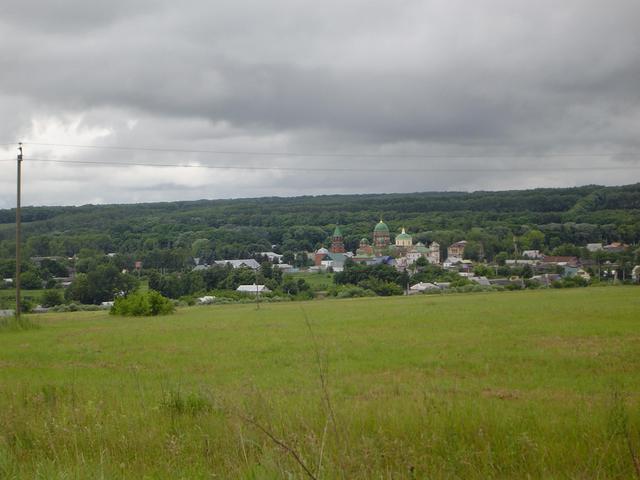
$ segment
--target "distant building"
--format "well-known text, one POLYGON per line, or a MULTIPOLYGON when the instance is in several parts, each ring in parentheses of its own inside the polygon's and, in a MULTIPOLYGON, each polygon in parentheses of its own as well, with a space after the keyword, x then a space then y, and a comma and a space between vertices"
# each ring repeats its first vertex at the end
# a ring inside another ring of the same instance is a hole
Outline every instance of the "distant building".
POLYGON ((395 241, 395 246, 401 249, 407 249, 411 247, 412 247, 413 243, 412 242, 412 236, 406 233, 404 226, 400 234, 396 236, 395 241))
POLYGON ((522 256, 527 258, 530 259, 538 259, 542 258, 542 253, 538 250, 525 250, 522 252, 522 256))
POLYGON ((410 248, 406 253, 407 261, 408 265, 415 263, 420 257, 424 257, 429 263, 434 264, 440 264, 440 245, 436 242, 432 242, 428 248, 423 243, 419 242, 410 248))
POLYGON ((319 248, 314 254, 314 262, 315 266, 321 269, 328 269, 330 268, 338 273, 344 269, 344 264, 349 257, 344 253, 335 253, 330 251, 325 248, 319 248))
POLYGON ((344 244, 343 235, 339 227, 340 226, 336 226, 331 239, 331 244, 330 253, 345 253, 345 248, 344 244))
POLYGON ((66 260, 66 258, 61 256, 34 256, 29 259, 39 267, 42 265, 41 264, 44 260, 48 260, 55 261, 57 262, 66 260))
POLYGON ((330 254, 329 250, 323 247, 319 249, 314 253, 314 264, 319 267, 328 254, 330 254))
POLYGON ((258 254, 262 256, 266 256, 270 262, 275 264, 280 263, 283 256, 283 255, 270 251, 266 252, 259 252, 258 254))
POLYGON ((379 223, 375 226, 373 234, 373 246, 376 251, 381 251, 387 248, 390 244, 390 232, 388 227, 381 219, 379 223))
POLYGON ((429 260, 434 264, 440 264, 441 259, 440 258, 440 244, 435 241, 429 245, 429 251, 430 249, 428 260, 429 260))
POLYGON ((491 284, 487 277, 481 276, 472 276, 467 278, 470 278, 468 279, 482 286, 491 286, 491 284))
POLYGON ((495 286, 507 286, 512 285, 515 283, 520 283, 520 281, 514 282, 513 280, 506 278, 499 278, 495 279, 489 279, 490 285, 495 286))
POLYGON ((602 251, 603 249, 603 244, 601 243, 588 243, 586 247, 589 252, 593 252, 602 251))
POLYGON ((234 269, 244 267, 250 268, 256 270, 260 268, 260 264, 254 259, 234 259, 232 260, 225 260, 215 261, 214 264, 222 266, 231 265, 234 269))
POLYGON ((299 270, 293 266, 293 265, 281 263, 279 264, 275 264, 274 267, 285 273, 289 273, 299 270))
POLYGON ((544 286, 550 286, 553 282, 558 281, 562 278, 560 274, 544 274, 542 275, 536 275, 530 278, 529 280, 540 284, 544 286))
POLYGON ((565 265, 574 266, 578 266, 579 262, 578 258, 574 256, 550 256, 544 255, 542 261, 543 265, 552 265, 567 266, 565 265))
POLYGON ((464 257, 464 251, 468 241, 462 240, 449 245, 447 250, 447 254, 449 259, 453 259, 453 258, 462 260, 464 257))
POLYGON ((522 265, 535 265, 539 263, 539 261, 537 260, 525 259, 507 259, 506 261, 505 259, 505 264, 509 266, 522 265))
POLYGON ((623 243, 617 242, 612 242, 612 243, 603 247, 603 250, 610 253, 621 253, 625 251, 629 248, 629 245, 623 243))
POLYGON ((373 248, 369 243, 368 239, 363 237, 360 241, 359 246, 356 252, 354 259, 356 261, 361 258, 366 258, 373 257, 374 253, 373 248))
POLYGON ((253 295, 267 293, 272 292, 265 285, 255 284, 249 285, 241 285, 235 290, 242 293, 253 294, 253 295))

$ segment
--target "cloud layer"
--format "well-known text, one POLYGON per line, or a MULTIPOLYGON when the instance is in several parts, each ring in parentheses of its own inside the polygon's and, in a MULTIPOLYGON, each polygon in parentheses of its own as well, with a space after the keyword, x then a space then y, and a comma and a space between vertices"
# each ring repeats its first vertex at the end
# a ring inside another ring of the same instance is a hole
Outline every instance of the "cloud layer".
MULTIPOLYGON (((370 157, 304 157, 105 150, 27 145, 24 194, 26 204, 70 204, 277 195, 396 191, 501 189, 593 183, 616 184, 640 181, 640 170, 619 168, 639 166, 640 79, 640 4, 635 1, 487 1, 317 2, 274 0, 269 2, 141 1, 82 2, 78 0, 48 2, 5 0, 0 8, 0 109, 0 142, 167 146, 193 150, 260 152, 313 152, 366 154, 370 157), (172 168, 74 166, 36 162, 34 158, 149 163, 197 163, 214 165, 355 168, 359 172, 304 172, 176 169, 172 168), (422 172, 371 172, 381 168, 422 168, 422 172), (443 167, 474 171, 442 172, 443 167), (611 166, 609 170, 591 170, 591 166, 611 166)), ((0 209, 14 203, 14 164, 0 161, 0 209)), ((14 146, 0 146, 0 159, 14 159, 14 146)))

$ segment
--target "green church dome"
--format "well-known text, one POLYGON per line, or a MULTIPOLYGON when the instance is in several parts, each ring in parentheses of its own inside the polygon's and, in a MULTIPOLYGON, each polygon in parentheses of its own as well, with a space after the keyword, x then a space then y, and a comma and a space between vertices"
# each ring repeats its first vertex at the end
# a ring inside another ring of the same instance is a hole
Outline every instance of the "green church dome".
POLYGON ((336 226, 335 231, 334 229, 333 236, 336 237, 341 237, 343 236, 341 231, 339 227, 340 226, 336 226))
POLYGON ((401 233, 395 238, 398 240, 410 240, 412 239, 411 235, 410 235, 406 233, 404 228, 403 228, 401 233))
POLYGON ((375 225, 374 232, 386 233, 389 233, 389 229, 387 225, 381 220, 380 221, 376 226, 375 225))

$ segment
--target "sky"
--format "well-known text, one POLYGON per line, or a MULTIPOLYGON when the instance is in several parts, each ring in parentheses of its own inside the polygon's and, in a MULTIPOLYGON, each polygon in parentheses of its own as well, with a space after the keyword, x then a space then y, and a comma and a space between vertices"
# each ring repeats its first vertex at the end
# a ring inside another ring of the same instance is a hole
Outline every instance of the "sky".
POLYGON ((23 205, 69 205, 343 193, 501 190, 593 184, 616 185, 640 182, 640 3, 635 0, 537 0, 469 0, 324 1, 288 0, 253 1, 157 0, 90 2, 83 0, 2 0, 0 8, 0 209, 15 206, 15 161, 17 141, 24 142, 23 205), (76 164, 70 162, 136 163, 132 165, 76 164), (139 164, 191 165, 187 168, 147 166, 139 164))

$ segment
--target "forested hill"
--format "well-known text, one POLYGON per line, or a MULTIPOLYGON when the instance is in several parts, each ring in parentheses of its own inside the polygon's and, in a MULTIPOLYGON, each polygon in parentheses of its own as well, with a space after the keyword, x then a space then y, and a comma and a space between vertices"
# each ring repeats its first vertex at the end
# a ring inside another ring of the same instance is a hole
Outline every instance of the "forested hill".
MULTIPOLYGON (((526 190, 522 191, 344 195, 197 201, 120 205, 88 205, 77 207, 29 207, 23 209, 23 229, 28 255, 74 255, 84 248, 105 252, 116 252, 144 257, 145 252, 163 250, 181 251, 188 257, 196 240, 206 239, 211 242, 211 256, 215 258, 239 257, 266 250, 295 251, 310 250, 326 243, 335 225, 339 222, 345 235, 347 247, 352 249, 363 236, 369 237, 375 223, 382 217, 389 226, 393 235, 403 226, 414 235, 414 241, 437 241, 444 245, 463 238, 482 242, 488 255, 509 249, 515 236, 523 235, 532 228, 545 233, 545 246, 550 249, 566 243, 578 245, 590 242, 619 240, 636 244, 640 239, 640 184, 618 187, 589 186, 574 188, 526 190)), ((14 246, 14 210, 0 210, 0 258, 11 258, 14 246)))

